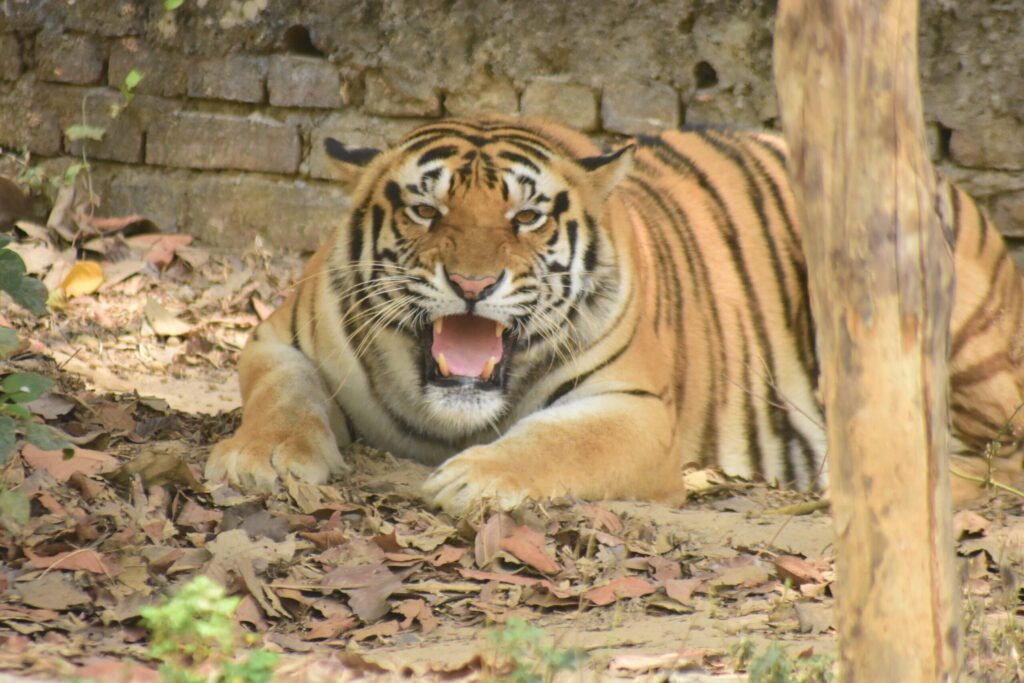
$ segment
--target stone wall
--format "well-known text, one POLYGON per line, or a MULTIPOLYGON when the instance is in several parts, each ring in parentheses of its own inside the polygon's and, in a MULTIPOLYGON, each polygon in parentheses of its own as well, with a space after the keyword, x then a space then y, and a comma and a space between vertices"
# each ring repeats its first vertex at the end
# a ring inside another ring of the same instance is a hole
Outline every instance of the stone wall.
MULTIPOLYGON (((0 145, 58 166, 83 150, 63 132, 81 120, 108 128, 103 141, 85 143, 105 214, 143 213, 166 229, 185 229, 215 244, 243 244, 262 233, 271 243, 312 248, 346 204, 321 149, 328 134, 354 145, 384 146, 418 123, 437 117, 487 111, 547 116, 562 120, 601 139, 685 124, 728 123, 749 127, 776 126, 777 117, 770 63, 774 3, 751 0, 318 0, 186 0, 181 8, 168 12, 160 0, 0 0, 0 145), (126 74, 133 68, 146 74, 132 103, 115 121, 106 117, 126 74)), ((1024 239, 1024 2, 922 1, 921 64, 930 145, 937 164, 991 208, 1005 233, 1024 239)))

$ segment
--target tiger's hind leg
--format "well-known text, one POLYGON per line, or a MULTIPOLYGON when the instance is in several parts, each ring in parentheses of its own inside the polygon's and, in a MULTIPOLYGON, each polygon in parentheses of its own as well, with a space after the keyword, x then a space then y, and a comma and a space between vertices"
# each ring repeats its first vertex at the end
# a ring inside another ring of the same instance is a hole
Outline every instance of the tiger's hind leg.
POLYGON ((954 449, 952 482, 955 499, 962 502, 980 491, 977 480, 986 481, 990 478, 1018 487, 1024 482, 1022 442, 1024 438, 1024 279, 1007 252, 1003 239, 984 211, 962 190, 949 184, 949 206, 956 239, 954 254, 956 286, 951 325, 950 400, 954 449))

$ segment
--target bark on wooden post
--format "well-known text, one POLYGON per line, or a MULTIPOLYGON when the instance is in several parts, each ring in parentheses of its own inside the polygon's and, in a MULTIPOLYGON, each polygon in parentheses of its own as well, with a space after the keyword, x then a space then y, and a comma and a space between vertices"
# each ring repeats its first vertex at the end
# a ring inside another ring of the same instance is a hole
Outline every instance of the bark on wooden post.
POLYGON ((954 569, 947 453, 948 425, 947 364, 952 288, 952 254, 938 214, 932 169, 926 153, 917 61, 917 0, 781 0, 775 32, 775 73, 783 126, 791 152, 789 164, 802 217, 813 313, 817 326, 828 434, 831 497, 837 541, 837 596, 841 681, 917 683, 954 680, 960 664, 959 592, 954 569))

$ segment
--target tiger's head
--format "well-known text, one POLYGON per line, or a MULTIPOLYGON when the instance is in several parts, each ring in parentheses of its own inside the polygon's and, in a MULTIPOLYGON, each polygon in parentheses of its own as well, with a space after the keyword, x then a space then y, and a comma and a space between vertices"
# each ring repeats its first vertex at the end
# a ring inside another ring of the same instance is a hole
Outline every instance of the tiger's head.
POLYGON ((391 372, 414 356, 418 385, 406 387, 405 398, 447 433, 466 435, 496 423, 538 367, 566 361, 599 332, 601 316, 614 301, 619 285, 616 239, 603 225, 605 200, 632 164, 633 145, 604 156, 583 136, 559 127, 501 118, 437 122, 415 130, 391 150, 349 149, 330 137, 326 142, 328 154, 349 174, 359 174, 353 190, 351 214, 331 257, 331 268, 349 321, 353 346, 367 351, 379 329, 393 332, 379 339, 405 339, 404 350, 384 349, 391 372))

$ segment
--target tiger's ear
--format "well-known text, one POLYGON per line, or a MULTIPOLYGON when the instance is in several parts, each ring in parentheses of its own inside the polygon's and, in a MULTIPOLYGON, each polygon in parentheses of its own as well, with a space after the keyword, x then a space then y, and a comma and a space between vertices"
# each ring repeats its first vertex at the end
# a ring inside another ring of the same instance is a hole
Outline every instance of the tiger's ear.
POLYGON ((364 167, 368 165, 376 156, 380 154, 380 150, 372 148, 348 148, 341 142, 328 136, 324 141, 325 151, 335 167, 342 173, 342 182, 346 184, 354 184, 358 179, 364 167))
POLYGON ((577 162, 588 172, 588 176, 596 189, 601 193, 603 197, 607 197, 627 173, 631 170, 637 146, 631 143, 609 154, 578 159, 577 162))

